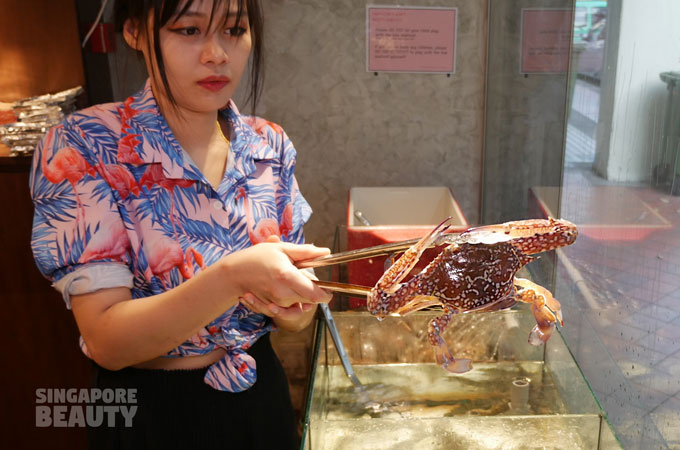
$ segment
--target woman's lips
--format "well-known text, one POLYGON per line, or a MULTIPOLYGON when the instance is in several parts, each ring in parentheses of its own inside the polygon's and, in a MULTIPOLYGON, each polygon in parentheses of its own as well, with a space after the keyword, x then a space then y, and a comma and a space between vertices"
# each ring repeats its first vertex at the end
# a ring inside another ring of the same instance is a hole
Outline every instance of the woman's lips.
POLYGON ((213 92, 217 92, 226 86, 230 82, 229 78, 225 77, 208 77, 197 82, 200 86, 213 92))

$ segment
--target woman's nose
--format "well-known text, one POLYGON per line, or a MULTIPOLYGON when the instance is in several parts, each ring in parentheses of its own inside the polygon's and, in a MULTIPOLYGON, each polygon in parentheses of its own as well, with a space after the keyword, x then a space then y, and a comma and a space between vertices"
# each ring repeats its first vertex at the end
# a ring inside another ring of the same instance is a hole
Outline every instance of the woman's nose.
POLYGON ((206 64, 223 64, 228 62, 229 58, 226 49, 221 44, 218 37, 214 35, 208 38, 207 38, 203 46, 201 54, 201 63, 206 64))

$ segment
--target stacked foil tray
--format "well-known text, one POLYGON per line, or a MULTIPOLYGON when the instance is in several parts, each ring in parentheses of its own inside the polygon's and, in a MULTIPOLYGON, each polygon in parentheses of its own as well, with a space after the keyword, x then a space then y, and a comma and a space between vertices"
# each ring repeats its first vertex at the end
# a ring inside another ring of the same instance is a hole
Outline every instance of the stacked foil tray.
POLYGON ((64 116, 74 111, 76 99, 84 90, 80 86, 53 94, 48 94, 29 98, 18 101, 12 105, 13 111, 18 120, 13 123, 0 125, 0 141, 10 148, 10 156, 27 156, 32 154, 47 130, 61 121, 64 116))

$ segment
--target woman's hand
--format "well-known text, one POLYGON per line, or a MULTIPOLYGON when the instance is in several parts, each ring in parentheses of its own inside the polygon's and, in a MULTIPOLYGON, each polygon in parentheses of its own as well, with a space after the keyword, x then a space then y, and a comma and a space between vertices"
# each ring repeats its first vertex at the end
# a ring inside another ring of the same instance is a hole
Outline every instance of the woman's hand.
MULTIPOLYGON (((295 332, 304 329, 312 320, 317 308, 317 304, 303 303, 297 303, 287 308, 279 306, 273 303, 261 300, 251 293, 247 293, 238 299, 249 309, 257 313, 263 314, 271 317, 277 326, 282 329, 295 332)), ((317 278, 308 271, 303 272, 313 279, 317 278)))
MULTIPOLYGON (((239 298, 239 301, 254 312, 266 315, 272 318, 278 327, 290 331, 298 331, 306 327, 311 321, 316 310, 316 304, 299 302, 287 307, 280 306, 275 303, 259 298, 251 292, 248 292, 239 298)), ((317 280, 316 276, 310 271, 304 270, 300 272, 311 280, 317 280)), ((279 243, 280 239, 276 236, 272 236, 266 241, 270 243, 279 243)))
POLYGON ((296 262, 317 258, 329 254, 330 250, 326 248, 320 248, 310 244, 299 245, 280 242, 279 237, 273 236, 268 241, 228 255, 222 261, 226 267, 226 272, 232 282, 237 284, 241 292, 239 296, 252 310, 272 316, 282 314, 296 315, 311 311, 310 307, 300 306, 306 304, 312 305, 323 302, 331 301, 332 295, 314 284, 308 272, 299 269, 295 266, 296 262), (247 303, 249 299, 253 300, 251 304, 247 303))
POLYGON ((266 315, 272 318, 289 321, 295 321, 300 320, 305 313, 316 310, 316 305, 309 303, 296 303, 288 307, 279 306, 274 303, 264 301, 250 293, 245 293, 239 300, 244 305, 254 312, 266 315))

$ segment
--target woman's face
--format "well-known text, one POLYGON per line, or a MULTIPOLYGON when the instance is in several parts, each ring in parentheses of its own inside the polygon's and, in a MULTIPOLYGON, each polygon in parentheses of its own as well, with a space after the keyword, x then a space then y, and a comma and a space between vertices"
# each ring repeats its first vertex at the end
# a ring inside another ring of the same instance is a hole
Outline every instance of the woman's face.
MULTIPOLYGON (((220 2, 210 23, 212 1, 197 0, 183 16, 171 18, 160 30, 160 46, 170 88, 178 108, 188 112, 211 112, 224 107, 232 97, 240 81, 248 61, 252 43, 247 15, 245 11, 237 23, 237 5, 235 0, 220 2), (225 21, 228 12, 230 18, 225 21)), ((156 95, 163 95, 164 89, 158 75, 153 85, 156 95)), ((146 46, 143 46, 146 62, 155 64, 155 59, 146 54, 146 46)), ((158 74, 158 69, 150 73, 158 74)))

